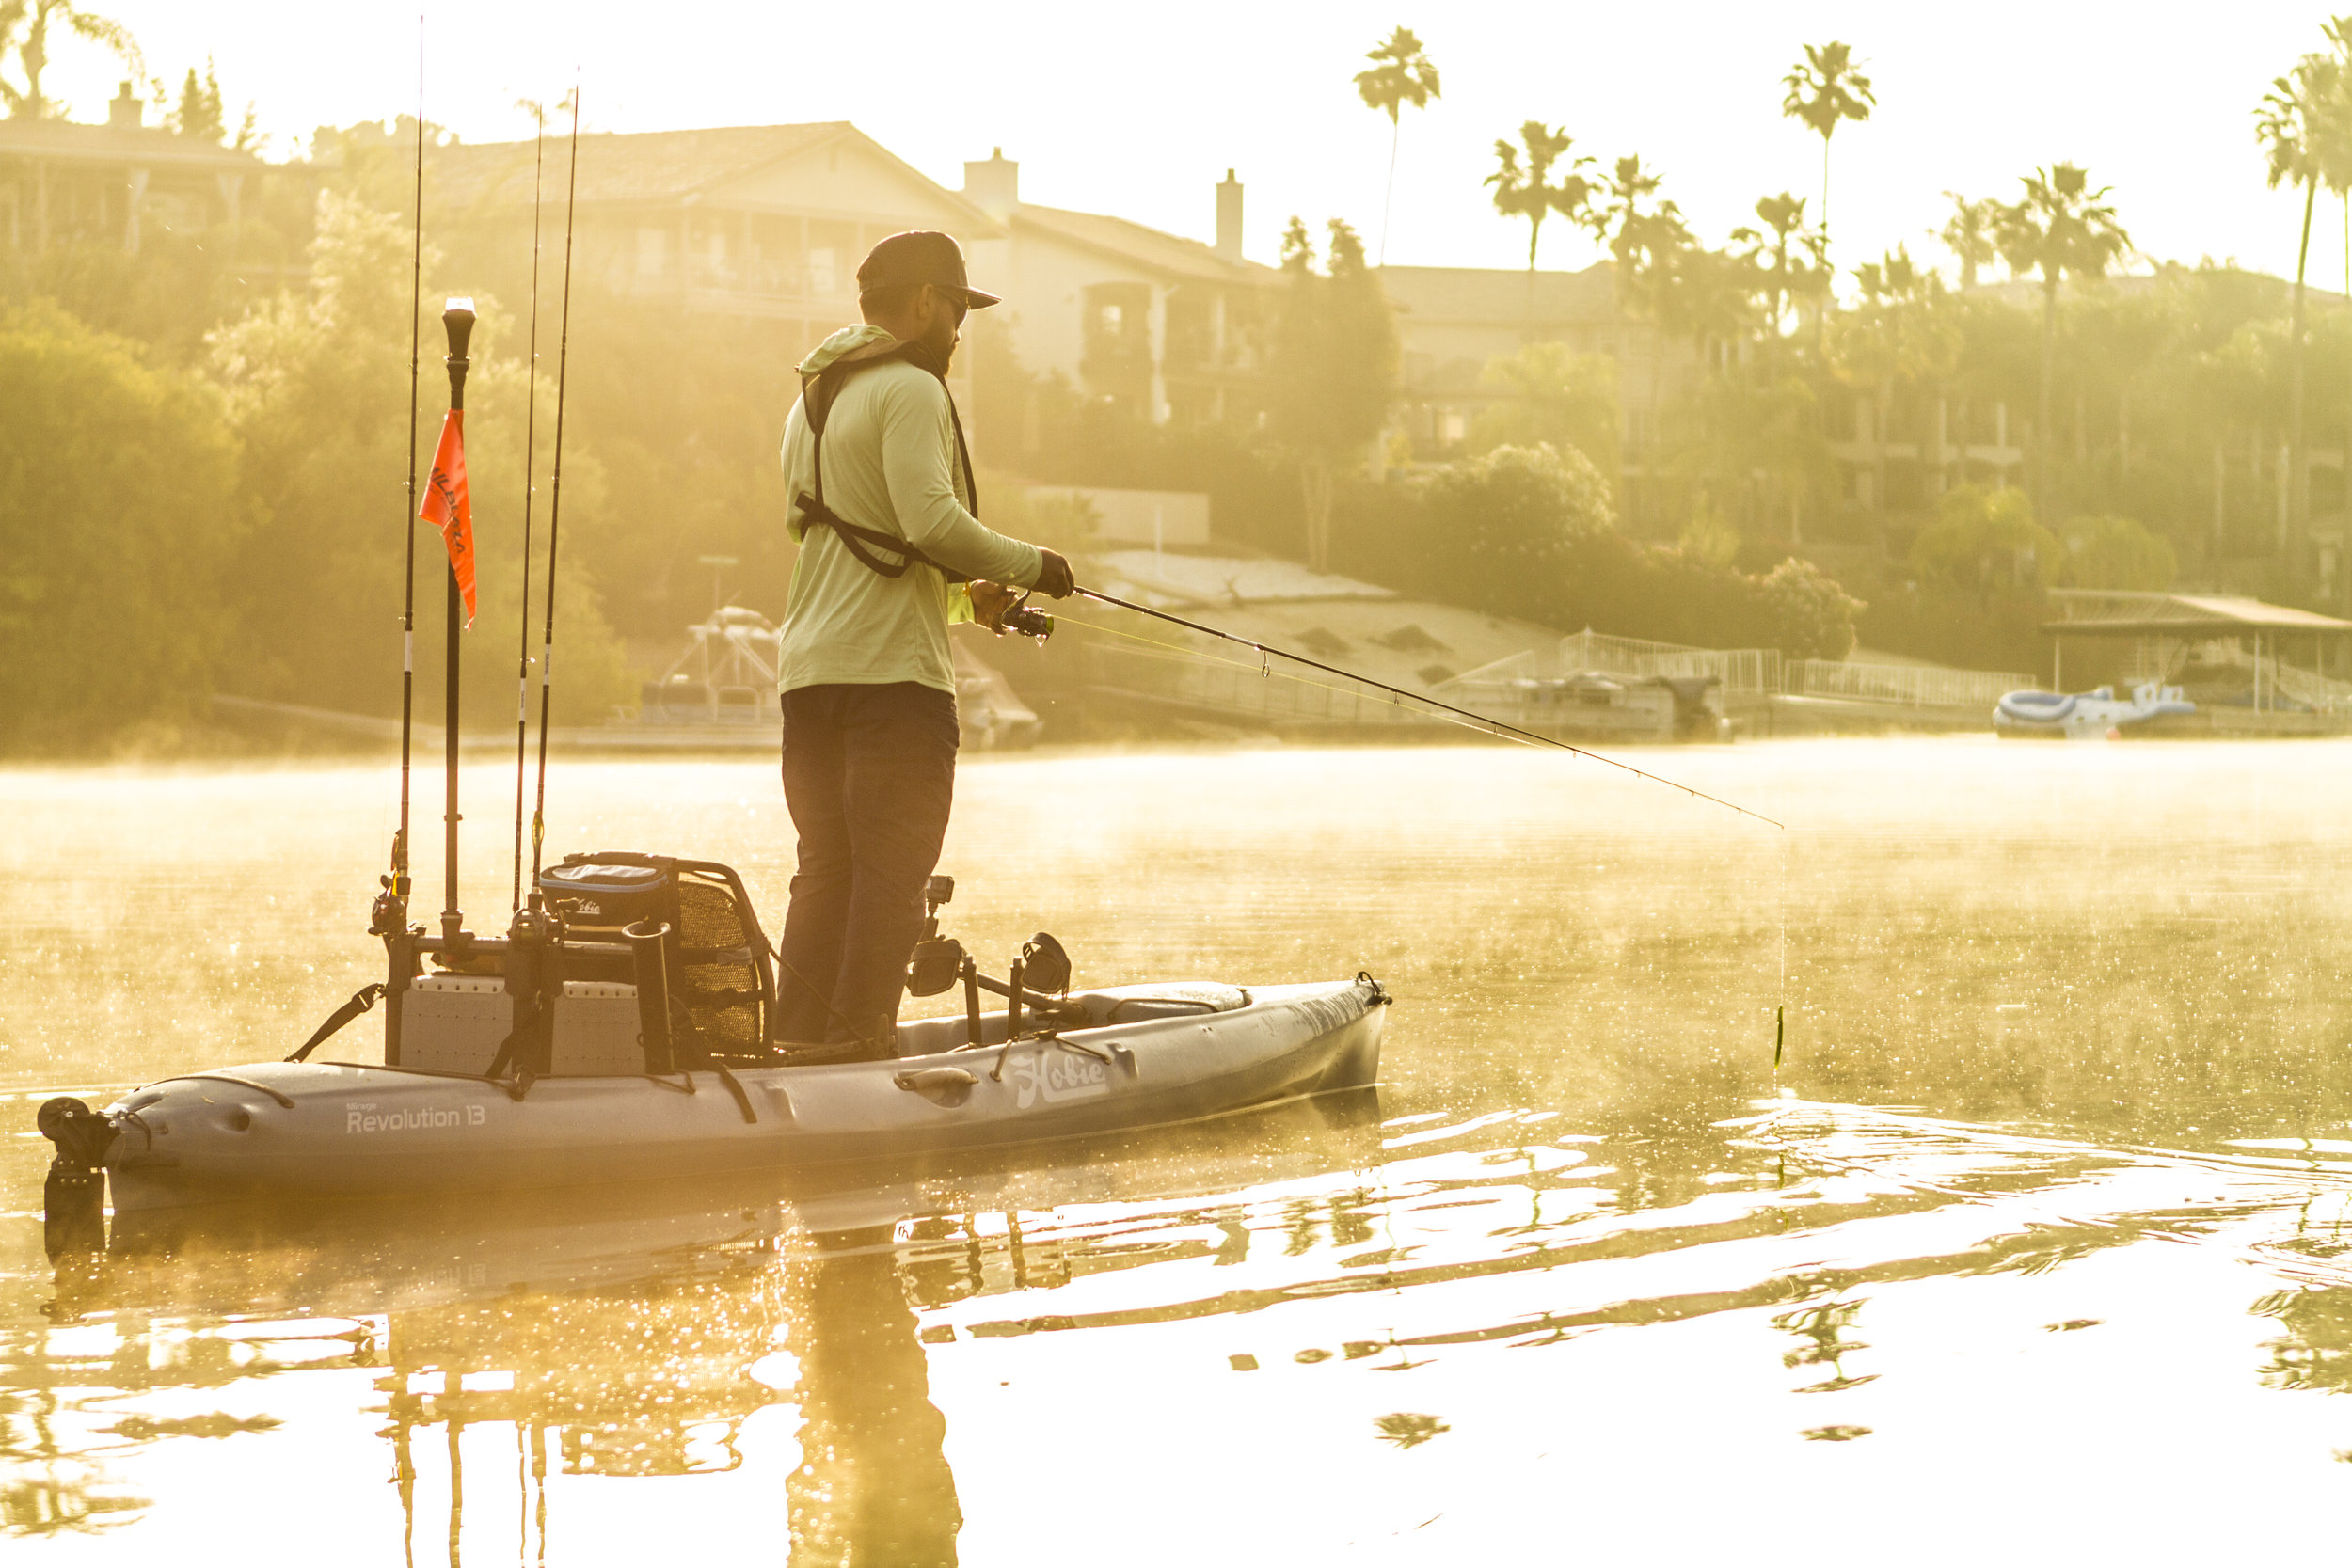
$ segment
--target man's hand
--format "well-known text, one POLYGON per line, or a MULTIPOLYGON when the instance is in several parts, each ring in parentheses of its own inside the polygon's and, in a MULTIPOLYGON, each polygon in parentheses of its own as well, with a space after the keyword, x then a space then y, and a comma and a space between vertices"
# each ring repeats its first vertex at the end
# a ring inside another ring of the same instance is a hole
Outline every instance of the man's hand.
POLYGON ((1074 591, 1075 584, 1072 568, 1065 557, 1051 549, 1040 548, 1043 562, 1034 590, 1057 599, 1068 596, 1074 591))
POLYGON ((1000 636, 1005 632, 1004 616, 1019 597, 1019 591, 990 581, 975 580, 968 583, 967 590, 977 624, 1000 636))

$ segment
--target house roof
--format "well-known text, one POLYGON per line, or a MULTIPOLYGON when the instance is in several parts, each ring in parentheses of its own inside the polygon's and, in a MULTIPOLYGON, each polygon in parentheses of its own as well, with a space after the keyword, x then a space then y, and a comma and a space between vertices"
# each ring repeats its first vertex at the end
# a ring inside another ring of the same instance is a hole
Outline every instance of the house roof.
POLYGON ((2167 635, 2178 637, 2222 637, 2265 631, 2313 633, 2352 632, 2352 622, 2245 597, 2084 590, 2054 592, 2062 610, 2062 619, 2044 624, 2043 631, 2077 635, 2167 635))
MULTIPOLYGON (((996 224, 960 193, 938 185, 847 121, 658 132, 587 134, 580 137, 577 199, 583 204, 665 203, 724 185, 771 166, 844 139, 853 139, 968 214, 970 232, 993 234, 996 224)), ((425 167, 442 198, 460 208, 529 205, 532 198, 534 143, 455 144, 429 151, 425 167)), ((560 192, 567 176, 568 138, 550 135, 546 148, 548 189, 560 192)))
POLYGON ((1617 316, 1613 263, 1604 261, 1576 272, 1538 271, 1532 274, 1521 270, 1389 266, 1376 269, 1385 293, 1398 313, 1418 325, 1556 322, 1610 320, 1617 316))
POLYGON ((0 156, 22 156, 74 162, 98 162, 207 169, 218 172, 252 172, 266 166, 253 151, 230 149, 158 128, 88 124, 54 119, 0 119, 0 156))
POLYGON ((1276 269, 1247 261, 1235 261, 1219 256, 1211 245, 1114 216, 1024 203, 1014 209, 1011 221, 1015 227, 1040 230, 1068 242, 1176 276, 1212 281, 1254 284, 1270 283, 1279 276, 1276 269))

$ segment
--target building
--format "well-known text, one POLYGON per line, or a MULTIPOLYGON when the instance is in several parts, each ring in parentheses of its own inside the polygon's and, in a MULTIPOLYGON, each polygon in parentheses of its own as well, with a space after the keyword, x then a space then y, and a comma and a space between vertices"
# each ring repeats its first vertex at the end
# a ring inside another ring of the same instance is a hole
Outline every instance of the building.
POLYGON ((974 272, 1005 296, 1004 314, 1020 362, 1029 372, 1060 375, 1073 388, 1153 422, 1198 425, 1246 417, 1256 410, 1252 385, 1262 367, 1269 290, 1281 275, 1242 256, 1243 188, 1230 168, 1216 193, 1216 240, 1212 245, 1108 215, 1041 206, 1019 199, 1018 165, 996 149, 988 160, 966 163, 963 195, 1000 225, 1001 237, 981 242, 973 258, 974 272))
POLYGON ((0 233, 10 249, 30 255, 71 245, 116 246, 135 256, 151 236, 167 233, 194 236, 225 233, 232 253, 241 220, 267 167, 254 153, 143 125, 144 106, 124 81, 103 126, 53 119, 0 119, 0 233))
MULTIPOLYGON (((844 324, 859 320, 855 269, 874 242, 910 228, 946 231, 970 248, 1002 235, 1001 226, 973 203, 925 177, 848 122, 818 123, 580 136, 574 265, 579 275, 625 298, 698 316, 765 324, 797 357, 844 324)), ((430 198, 454 224, 526 256, 533 196, 534 143, 518 142, 444 147, 429 158, 430 198)), ((546 145, 545 210, 559 214, 569 176, 567 142, 550 137, 546 145)))

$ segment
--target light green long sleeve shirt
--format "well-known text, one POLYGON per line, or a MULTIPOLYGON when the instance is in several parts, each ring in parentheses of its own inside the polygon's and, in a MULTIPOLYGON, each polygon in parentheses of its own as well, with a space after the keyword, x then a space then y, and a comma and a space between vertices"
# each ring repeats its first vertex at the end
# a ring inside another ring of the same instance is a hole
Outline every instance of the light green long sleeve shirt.
MULTIPOLYGON (((1043 567, 1039 547, 994 532, 973 515, 971 479, 959 463, 946 388, 917 366, 895 360, 858 372, 841 388, 829 411, 823 441, 824 500, 831 511, 851 524, 905 538, 932 560, 977 578, 1020 587, 1034 586, 1043 567)), ((787 529, 800 544, 782 629, 779 690, 823 684, 864 685, 912 682, 953 692, 954 681, 947 626, 970 616, 965 589, 919 564, 889 578, 857 561, 830 528, 804 526, 798 498, 815 493, 815 441, 802 403, 793 406, 781 449, 791 503, 787 529)), ((812 372, 850 353, 892 342, 879 328, 863 325, 833 334, 803 368, 812 372)))

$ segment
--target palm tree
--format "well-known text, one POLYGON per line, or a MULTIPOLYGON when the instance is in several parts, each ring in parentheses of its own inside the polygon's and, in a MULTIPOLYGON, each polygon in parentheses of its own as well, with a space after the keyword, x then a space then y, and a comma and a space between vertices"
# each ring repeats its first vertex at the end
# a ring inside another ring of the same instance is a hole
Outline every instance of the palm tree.
POLYGON ((1768 296, 1769 306, 1764 321, 1767 347, 1776 366, 1786 309, 1797 293, 1792 270, 1791 245, 1801 243, 1806 201, 1785 192, 1757 199, 1754 210, 1772 236, 1768 241, 1762 232, 1745 228, 1734 230, 1732 239, 1752 245, 1754 272, 1768 296), (1762 261, 1767 253, 1772 258, 1769 266, 1762 261))
POLYGON ((2306 55, 2289 74, 2276 79, 2256 111, 2257 135, 2266 157, 2266 182, 2270 188, 2300 186, 2305 192, 2290 329, 2288 433, 2290 550, 2299 559, 2308 533, 2309 467, 2304 428, 2305 287, 2310 239, 2317 191, 2323 177, 2321 142, 2328 135, 2334 103, 2344 94, 2343 71, 2336 60, 2317 54, 2306 55))
POLYGON ((1829 145, 1838 124, 1843 120, 1867 121, 1876 104, 1870 81, 1856 69, 1847 43, 1833 41, 1821 46, 1804 45, 1804 56, 1783 80, 1788 92, 1783 103, 1783 117, 1800 119, 1823 140, 1823 162, 1820 224, 1825 242, 1829 226, 1829 145))
POLYGON ((1950 373, 1957 364, 1962 338, 1947 309, 1947 298, 1939 277, 1916 266, 1900 245, 1879 261, 1855 270, 1861 299, 1858 309, 1840 318, 1832 356, 1841 378, 1869 390, 1873 400, 1874 476, 1873 498, 1883 539, 1887 490, 1888 436, 1894 393, 1899 382, 1934 382, 1950 373))
POLYGON ((2052 399, 2057 297, 2061 277, 2070 274, 2078 278, 2101 277, 2131 243, 2111 207, 2103 204, 2108 188, 2090 189, 2085 169, 2062 162, 2021 179, 2026 193, 2019 202, 1998 208, 1996 241, 2009 266, 2021 277, 2039 270, 2042 278, 2043 314, 2041 337, 2039 407, 2033 455, 2034 507, 2037 515, 2049 515, 2047 454, 2052 442, 2052 399))
POLYGON ((1525 218, 1531 225, 1527 309, 1534 314, 1536 259, 1544 217, 1555 212, 1591 230, 1598 221, 1591 206, 1596 186, 1580 171, 1591 165, 1591 159, 1579 156, 1568 163, 1567 171, 1556 184, 1549 182, 1549 171, 1569 150, 1573 140, 1563 130, 1547 128, 1540 120, 1529 120, 1519 129, 1527 163, 1521 166, 1518 148, 1501 138, 1494 145, 1499 168, 1483 182, 1494 188, 1493 203, 1499 214, 1525 218))
POLYGON ((123 24, 88 10, 71 0, 0 0, 0 58, 12 48, 25 83, 20 88, 0 78, 0 97, 11 117, 37 119, 48 117, 56 106, 41 93, 40 80, 49 59, 48 40, 53 23, 78 37, 105 45, 136 75, 143 73, 143 62, 135 41, 123 24))
POLYGON ((1391 156, 1384 197, 1383 223, 1377 264, 1384 265, 1403 104, 1424 109, 1429 100, 1441 97, 1438 72, 1416 35, 1400 24, 1387 40, 1365 55, 1374 65, 1354 78, 1360 97, 1368 106, 1387 113, 1392 123, 1391 156))
POLYGON ((1954 256, 1960 266, 1960 289, 1963 293, 1976 288, 1980 269, 1999 258, 1996 235, 1999 204, 1988 198, 1972 201, 1950 190, 1943 193, 1953 202, 1953 214, 1935 235, 1954 256))

